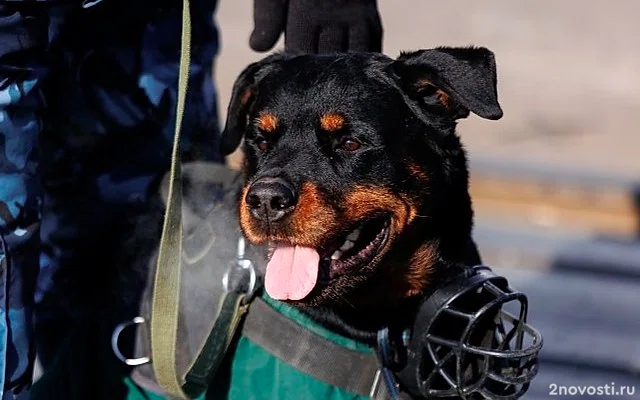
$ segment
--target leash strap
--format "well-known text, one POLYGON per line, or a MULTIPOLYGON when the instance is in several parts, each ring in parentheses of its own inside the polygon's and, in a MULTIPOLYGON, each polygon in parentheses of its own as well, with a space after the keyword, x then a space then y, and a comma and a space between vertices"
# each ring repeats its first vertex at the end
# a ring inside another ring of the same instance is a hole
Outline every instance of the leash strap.
POLYGON ((242 328, 242 334, 250 340, 265 349, 279 359, 300 371, 314 378, 333 386, 338 387, 348 392, 378 400, 388 399, 388 393, 380 375, 378 361, 374 353, 365 353, 345 348, 312 332, 279 313, 258 297, 252 303, 242 328))
POLYGON ((154 282, 151 316, 151 347, 152 365, 157 382, 172 397, 183 399, 195 398, 206 391, 231 342, 241 320, 248 308, 245 294, 233 291, 226 292, 222 301, 219 316, 199 354, 184 378, 178 373, 176 361, 176 343, 178 339, 178 329, 183 228, 182 230, 182 183, 180 139, 189 75, 191 34, 190 0, 183 0, 181 47, 176 112, 176 120, 169 177, 168 196, 154 282))
POLYGON ((167 204, 160 243, 154 283, 150 324, 152 365, 158 384, 171 395, 181 399, 185 398, 176 365, 176 346, 178 327, 181 269, 182 237, 182 189, 180 155, 180 138, 189 74, 191 33, 190 0, 183 0, 181 45, 174 139, 172 151, 167 204))

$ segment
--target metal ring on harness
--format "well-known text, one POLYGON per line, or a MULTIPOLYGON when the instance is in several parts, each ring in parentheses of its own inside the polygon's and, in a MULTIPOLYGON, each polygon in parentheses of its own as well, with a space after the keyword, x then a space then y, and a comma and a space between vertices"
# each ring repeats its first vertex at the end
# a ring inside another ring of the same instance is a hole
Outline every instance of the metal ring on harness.
POLYGON ((144 317, 138 316, 129 321, 124 322, 117 325, 112 334, 111 339, 111 346, 114 353, 117 358, 121 361, 130 366, 138 366, 146 364, 150 362, 150 357, 128 358, 123 355, 119 348, 118 344, 118 340, 121 333, 127 328, 135 325, 144 324, 146 321, 144 317))
POLYGON ((237 291, 246 276, 245 274, 248 273, 248 284, 245 293, 245 302, 250 300, 257 288, 257 277, 254 265, 251 260, 245 258, 245 241, 243 237, 238 238, 238 244, 237 257, 235 261, 225 272, 222 278, 223 289, 228 292, 232 290, 237 291), (234 278, 232 274, 234 272, 240 272, 241 276, 238 278, 234 278))

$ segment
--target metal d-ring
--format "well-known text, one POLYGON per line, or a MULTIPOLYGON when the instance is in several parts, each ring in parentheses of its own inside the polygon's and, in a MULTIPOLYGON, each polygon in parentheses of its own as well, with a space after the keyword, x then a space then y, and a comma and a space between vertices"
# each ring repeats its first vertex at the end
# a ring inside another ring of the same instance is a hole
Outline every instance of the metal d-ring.
POLYGON ((117 358, 121 361, 130 366, 138 366, 146 364, 150 362, 150 357, 128 358, 123 355, 120 350, 118 344, 118 340, 121 333, 127 328, 131 326, 142 324, 146 322, 144 317, 138 316, 129 321, 124 322, 117 325, 112 334, 111 339, 111 346, 114 353, 117 358))
POLYGON ((229 275, 234 268, 249 274, 249 283, 247 291, 245 292, 247 299, 251 298, 256 288, 256 284, 257 278, 254 266, 251 260, 245 258, 245 249, 246 245, 244 237, 240 237, 238 240, 238 245, 235 263, 226 270, 222 278, 222 284, 225 291, 230 291, 229 282, 230 278, 229 275))

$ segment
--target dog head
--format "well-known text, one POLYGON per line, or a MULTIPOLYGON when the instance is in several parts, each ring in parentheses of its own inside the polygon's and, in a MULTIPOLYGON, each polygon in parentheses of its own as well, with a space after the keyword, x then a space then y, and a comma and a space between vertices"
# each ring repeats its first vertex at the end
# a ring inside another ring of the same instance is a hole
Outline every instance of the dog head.
POLYGON ((239 200, 239 215, 242 231, 251 243, 268 245, 271 258, 264 278, 267 291, 272 297, 311 306, 330 306, 377 307, 383 302, 390 304, 421 293, 427 286, 438 261, 455 262, 461 260, 471 233, 473 214, 469 195, 466 156, 455 130, 457 120, 468 116, 470 112, 487 119, 498 119, 503 115, 497 99, 495 63, 493 53, 484 48, 439 48, 402 54, 395 60, 377 53, 354 53, 334 55, 273 55, 247 67, 235 82, 222 139, 223 151, 230 153, 244 140, 244 170, 247 179, 239 200))

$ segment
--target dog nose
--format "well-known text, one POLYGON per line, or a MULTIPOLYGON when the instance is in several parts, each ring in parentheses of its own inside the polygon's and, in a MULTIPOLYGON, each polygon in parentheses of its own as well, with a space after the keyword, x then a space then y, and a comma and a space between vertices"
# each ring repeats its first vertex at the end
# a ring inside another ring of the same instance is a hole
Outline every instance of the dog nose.
POLYGON ((253 216, 259 220, 273 222, 280 220, 293 211, 297 200, 295 190, 288 182, 280 178, 261 178, 255 181, 248 190, 246 197, 246 203, 253 216))

